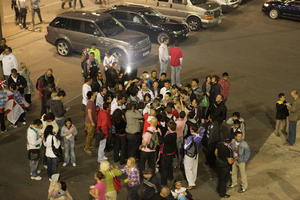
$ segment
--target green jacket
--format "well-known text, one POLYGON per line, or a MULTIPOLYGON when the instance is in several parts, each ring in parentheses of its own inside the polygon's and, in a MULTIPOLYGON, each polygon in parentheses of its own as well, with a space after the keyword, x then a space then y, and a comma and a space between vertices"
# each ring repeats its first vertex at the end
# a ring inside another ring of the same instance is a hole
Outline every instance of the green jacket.
POLYGON ((95 57, 95 58, 98 62, 99 66, 101 63, 101 54, 99 49, 90 49, 90 51, 88 52, 92 53, 90 52, 94 53, 95 57))
POLYGON ((103 173, 105 177, 106 187, 106 192, 110 192, 116 190, 114 189, 113 180, 113 176, 118 176, 122 175, 122 174, 121 170, 117 169, 113 169, 111 170, 106 171, 101 173, 103 173))

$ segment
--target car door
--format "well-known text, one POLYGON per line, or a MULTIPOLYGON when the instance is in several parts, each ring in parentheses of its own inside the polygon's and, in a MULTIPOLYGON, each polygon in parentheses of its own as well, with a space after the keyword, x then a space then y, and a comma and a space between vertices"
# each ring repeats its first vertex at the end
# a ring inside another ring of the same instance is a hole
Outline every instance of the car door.
POLYGON ((128 14, 127 12, 119 11, 113 11, 109 13, 111 14, 111 15, 119 21, 127 28, 128 28, 128 14))
POLYGON ((174 14, 173 8, 172 10, 171 7, 171 3, 169 3, 173 0, 157 0, 156 6, 152 7, 156 9, 165 15, 173 16, 174 14))
POLYGON ((171 8, 174 13, 174 16, 182 18, 186 18, 188 16, 187 7, 187 1, 185 0, 170 0, 172 1, 171 4, 171 8))
POLYGON ((74 51, 80 52, 85 48, 82 40, 84 36, 84 34, 82 32, 82 24, 80 20, 74 19, 69 19, 68 22, 67 29, 69 34, 68 35, 69 38, 72 44, 72 47, 74 51))
POLYGON ((290 6, 289 10, 290 8, 290 13, 292 17, 300 18, 300 1, 292 1, 294 2, 290 2, 290 6))
POLYGON ((136 13, 128 13, 128 21, 127 25, 128 29, 134 30, 137 31, 142 32, 149 35, 150 34, 152 33, 151 28, 147 21, 140 15, 136 13))

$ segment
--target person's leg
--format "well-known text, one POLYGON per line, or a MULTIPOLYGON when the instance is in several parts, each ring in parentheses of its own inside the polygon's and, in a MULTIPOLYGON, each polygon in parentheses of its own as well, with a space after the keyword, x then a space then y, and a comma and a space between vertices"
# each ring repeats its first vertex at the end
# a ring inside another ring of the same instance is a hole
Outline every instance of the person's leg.
POLYGON ((231 173, 232 184, 230 185, 235 186, 238 184, 238 168, 237 164, 238 165, 237 161, 235 161, 232 166, 232 175, 231 173))
POLYGON ((97 159, 99 163, 104 160, 104 155, 105 157, 104 152, 104 151, 106 144, 106 139, 102 139, 99 144, 98 153, 98 159, 97 159))
POLYGON ((37 8, 36 11, 38 15, 40 22, 41 24, 43 22, 41 14, 40 8, 37 8))
POLYGON ((30 169, 30 174, 33 178, 34 177, 38 176, 37 172, 38 166, 38 162, 39 164, 38 160, 31 160, 29 161, 30 169))
POLYGON ((36 9, 32 9, 32 25, 35 25, 35 22, 34 21, 36 9))
POLYGON ((69 8, 72 8, 72 1, 69 1, 69 8))
POLYGON ((5 117, 4 113, 0 113, 0 121, 1 131, 5 131, 6 130, 5 121, 5 117))
POLYGON ((135 138, 133 134, 127 134, 127 143, 128 143, 127 147, 128 157, 133 157, 134 153, 134 148, 131 147, 133 147, 135 138))
POLYGON ((282 144, 285 144, 286 142, 286 130, 285 132, 286 128, 286 120, 277 120, 279 121, 278 124, 279 122, 278 129, 279 129, 278 132, 279 135, 278 135, 280 138, 282 142, 282 144))
POLYGON ((193 184, 193 180, 194 178, 193 179, 192 167, 192 163, 191 159, 194 159, 192 158, 191 158, 186 155, 185 155, 183 159, 184 163, 184 168, 186 177, 188 184, 188 186, 195 186, 194 182, 193 184))
POLYGON ((58 158, 52 158, 52 172, 51 176, 54 174, 58 173, 58 158))
POLYGON ((64 163, 67 163, 67 165, 70 161, 70 140, 64 139, 64 163))
POLYGON ((121 146, 120 151, 121 149, 120 155, 121 153, 120 158, 120 164, 125 164, 126 154, 126 148, 127 150, 126 141, 126 136, 121 136, 120 138, 121 146))
POLYGON ((296 131, 297 121, 289 121, 289 129, 288 142, 290 145, 294 145, 295 143, 296 135, 296 131))
POLYGON ((26 28, 27 27, 26 22, 27 10, 25 7, 24 11, 23 22, 23 28, 26 28))
POLYGON ((148 165, 150 169, 151 167, 152 171, 155 171, 155 152, 152 152, 148 153, 148 157, 147 161, 148 159, 148 165))
POLYGON ((198 160, 199 156, 197 156, 197 157, 193 159, 193 164, 192 162, 193 168, 192 166, 193 179, 194 185, 196 182, 197 176, 198 164, 198 160))
POLYGON ((144 171, 147 157, 147 153, 143 151, 141 151, 140 158, 140 173, 142 173, 144 171))
POLYGON ((92 146, 91 142, 92 144, 92 140, 94 136, 94 133, 95 127, 91 125, 93 124, 86 124, 86 128, 87 134, 85 142, 85 151, 91 151, 92 146))
POLYGON ((179 67, 176 67, 176 77, 175 75, 176 79, 175 84, 180 87, 181 86, 181 82, 180 75, 182 67, 181 66, 177 66, 179 67))
POLYGON ((85 7, 84 6, 82 2, 82 0, 79 0, 81 8, 85 7))
POLYGON ((168 172, 167 159, 165 155, 162 155, 160 161, 160 167, 161 181, 161 185, 163 186, 167 186, 167 178, 168 172))
POLYGON ((162 73, 166 73, 167 71, 167 65, 165 63, 161 62, 160 63, 160 76, 162 73))
POLYGON ((276 136, 280 136, 280 132, 279 134, 280 128, 280 120, 276 120, 275 128, 274 133, 276 136))
POLYGON ((69 141, 70 145, 70 161, 72 164, 76 163, 75 148, 75 140, 74 139, 69 141))
POLYGON ((177 154, 177 167, 179 168, 182 162, 182 157, 183 157, 182 153, 183 137, 177 137, 177 151, 178 149, 177 154))
POLYGON ((62 2, 61 6, 62 10, 63 8, 64 10, 65 2, 62 2))
POLYGON ((226 194, 226 167, 219 167, 217 168, 218 180, 218 186, 217 190, 220 196, 220 197, 224 197, 226 194))
POLYGON ((75 10, 76 6, 77 0, 74 0, 73 7, 75 10))
POLYGON ((120 158, 119 155, 121 144, 121 140, 120 136, 117 135, 115 138, 113 148, 113 152, 114 162, 118 162, 120 158))
POLYGON ((31 104, 32 103, 31 100, 31 94, 25 94, 24 97, 27 103, 31 104))
POLYGON ((171 67, 171 83, 173 86, 176 82, 175 83, 176 79, 176 67, 172 66, 171 67))
POLYGON ((47 165, 47 172, 48 178, 51 178, 52 172, 52 167, 51 169, 52 163, 52 159, 48 157, 46 157, 47 165))
POLYGON ((240 173, 241 181, 242 188, 245 190, 247 190, 248 186, 247 178, 246 169, 246 163, 242 162, 243 163, 238 163, 240 173))

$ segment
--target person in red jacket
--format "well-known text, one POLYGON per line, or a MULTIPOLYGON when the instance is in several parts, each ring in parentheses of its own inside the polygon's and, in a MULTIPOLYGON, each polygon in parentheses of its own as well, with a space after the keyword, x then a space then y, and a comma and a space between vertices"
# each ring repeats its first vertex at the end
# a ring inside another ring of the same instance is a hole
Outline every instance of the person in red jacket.
POLYGON ((111 124, 110 111, 110 104, 106 102, 106 103, 103 104, 103 109, 101 109, 98 113, 97 129, 98 134, 103 134, 103 139, 102 137, 99 143, 98 154, 98 159, 97 159, 99 163, 104 160, 107 160, 107 156, 106 158, 104 154, 105 145, 106 147, 106 142, 109 136, 109 132, 112 126, 111 124))
POLYGON ((181 86, 180 79, 180 74, 182 66, 183 58, 183 54, 181 50, 178 46, 178 42, 176 40, 174 43, 174 47, 170 48, 169 53, 170 58, 171 74, 171 82, 173 86, 175 84, 180 87, 181 86))
POLYGON ((224 101, 225 103, 227 99, 228 99, 230 87, 231 86, 229 78, 229 74, 226 72, 225 71, 222 75, 222 79, 220 80, 219 80, 218 84, 220 85, 221 93, 222 97, 223 95, 224 101))

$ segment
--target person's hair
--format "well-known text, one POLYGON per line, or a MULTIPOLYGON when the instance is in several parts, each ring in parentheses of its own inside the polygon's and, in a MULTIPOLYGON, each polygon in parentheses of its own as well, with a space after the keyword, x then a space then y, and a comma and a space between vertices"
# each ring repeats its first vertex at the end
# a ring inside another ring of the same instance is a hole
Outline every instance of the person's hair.
POLYGON ((143 99, 145 100, 143 101, 146 101, 146 97, 148 97, 151 101, 151 95, 148 93, 145 94, 143 99))
POLYGON ((240 124, 242 123, 238 120, 235 120, 234 119, 233 124, 240 124))
POLYGON ((121 109, 117 109, 113 112, 112 117, 112 124, 116 125, 122 122, 123 121, 124 121, 123 117, 123 113, 121 109))
POLYGON ((6 41, 6 38, 1 38, 0 40, 3 41, 7 42, 6 41))
POLYGON ((191 83, 190 85, 189 83, 184 86, 190 89, 192 88, 191 83))
POLYGON ((163 96, 164 95, 160 94, 156 97, 161 100, 162 98, 163 100, 163 96))
POLYGON ((279 93, 278 96, 278 98, 280 98, 286 95, 283 93, 279 93))
POLYGON ((176 131, 176 123, 172 120, 170 120, 167 125, 168 127, 169 128, 171 129, 169 130, 176 131))
POLYGON ((90 77, 85 78, 85 82, 84 80, 85 83, 91 81, 93 79, 90 77))
POLYGON ((73 123, 72 121, 71 118, 67 118, 64 123, 66 125, 67 122, 71 122, 72 125, 73 123))
POLYGON ((228 77, 230 75, 226 72, 225 71, 222 75, 222 77, 228 77))
POLYGON ((101 87, 99 91, 99 92, 103 92, 105 88, 107 91, 107 88, 106 87, 101 87))
POLYGON ((89 52, 89 55, 95 55, 94 52, 89 52))
POLYGON ((63 90, 59 90, 57 94, 58 97, 65 97, 66 96, 66 92, 63 90))
POLYGON ((127 161, 131 162, 131 163, 133 166, 134 168, 136 165, 136 159, 133 157, 129 157, 127 161))
POLYGON ((195 82, 198 84, 199 84, 199 79, 195 78, 191 80, 195 82))
POLYGON ((15 83, 11 83, 9 86, 11 89, 16 90, 17 88, 17 87, 15 83))
POLYGON ((188 94, 186 90, 181 90, 180 93, 185 95, 189 95, 188 94))
POLYGON ((190 129, 195 132, 197 132, 199 129, 198 125, 196 124, 191 124, 190 129))
POLYGON ((91 98, 93 94, 93 92, 92 91, 88 91, 87 94, 87 98, 90 99, 91 99, 91 98))
POLYGON ((168 83, 171 84, 171 81, 168 79, 167 78, 164 82, 164 83, 168 83))
POLYGON ((183 119, 184 118, 186 117, 186 113, 183 111, 182 110, 179 114, 179 117, 183 119))
POLYGON ((178 40, 175 40, 174 42, 174 46, 177 47, 179 46, 179 44, 178 40))
POLYGON ((11 68, 11 73, 17 73, 17 71, 14 67, 12 70, 11 68))
POLYGON ((216 82, 218 82, 220 78, 218 77, 220 76, 214 75, 213 74, 212 78, 215 78, 216 82))
POLYGON ((34 119, 36 120, 33 120, 32 124, 35 125, 41 125, 42 123, 43 122, 39 119, 34 119))
POLYGON ((211 75, 207 75, 205 78, 205 82, 206 82, 208 78, 212 78, 212 76, 211 75))
POLYGON ((165 112, 168 114, 172 114, 172 107, 167 106, 165 109, 165 112))
POLYGON ((44 121, 48 121, 49 120, 53 121, 55 118, 54 114, 52 112, 48 112, 50 113, 45 114, 43 118, 44 121))
POLYGON ((101 171, 103 173, 109 170, 110 168, 110 163, 109 162, 105 160, 106 161, 102 161, 100 164, 99 171, 101 171))
POLYGON ((164 71, 163 74, 162 72, 160 76, 167 76, 167 75, 164 71))
POLYGON ((236 135, 241 134, 243 135, 244 134, 240 131, 236 131, 234 134, 234 136, 238 136, 236 135))
POLYGON ((172 84, 172 89, 179 89, 179 88, 175 83, 173 86, 172 84))
POLYGON ((47 125, 44 131, 44 135, 45 141, 49 135, 53 135, 54 134, 53 131, 53 126, 52 125, 48 125, 48 127, 47 125))
POLYGON ((101 171, 97 171, 95 174, 95 175, 97 179, 101 180, 105 179, 105 176, 104 175, 101 171))
POLYGON ((166 92, 165 95, 167 95, 171 97, 171 93, 170 92, 166 92))
POLYGON ((157 74, 157 70, 152 70, 151 73, 152 73, 156 72, 157 74))
POLYGON ((135 102, 130 102, 132 103, 128 104, 128 110, 133 110, 131 109, 136 110, 137 108, 137 103, 135 102))
POLYGON ((52 68, 48 68, 46 72, 50 71, 51 72, 53 73, 53 69, 52 68))
POLYGON ((117 101, 122 100, 124 96, 122 94, 118 94, 117 97, 117 101))
POLYGON ((169 38, 168 37, 164 37, 162 40, 163 43, 169 40, 169 38))
POLYGON ((10 47, 6 47, 5 50, 9 50, 9 52, 12 52, 12 48, 10 47))
POLYGON ((240 118, 240 113, 238 112, 233 112, 232 116, 236 116, 236 117, 240 118))
POLYGON ((152 174, 153 172, 154 171, 150 168, 146 168, 143 172, 143 174, 152 174))
POLYGON ((109 102, 105 102, 103 105, 103 109, 106 110, 109 108, 110 104, 109 102))
POLYGON ((67 186, 65 182, 64 181, 60 181, 61 188, 64 192, 65 191, 67 190, 67 186))

